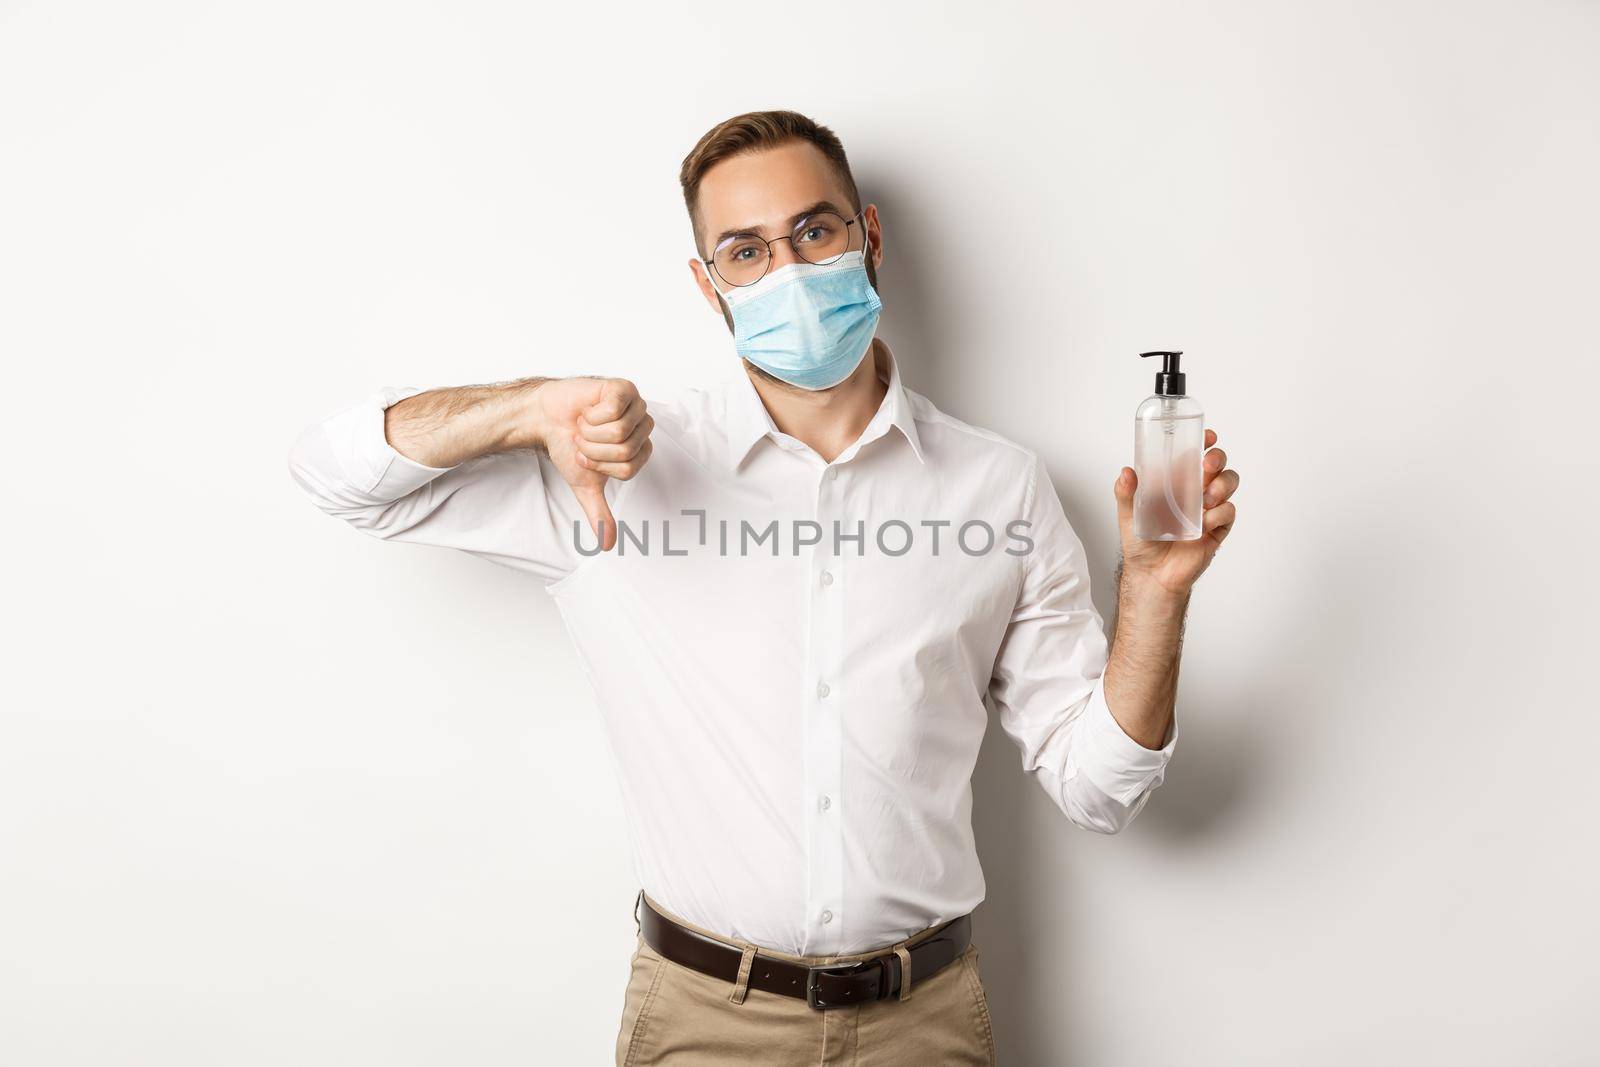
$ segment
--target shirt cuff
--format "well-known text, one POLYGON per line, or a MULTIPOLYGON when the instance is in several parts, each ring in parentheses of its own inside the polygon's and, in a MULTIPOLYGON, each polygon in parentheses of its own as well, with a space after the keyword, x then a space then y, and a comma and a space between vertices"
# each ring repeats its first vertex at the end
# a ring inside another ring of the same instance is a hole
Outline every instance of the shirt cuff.
POLYGON ((395 500, 407 495, 451 469, 427 466, 404 456, 388 442, 384 427, 384 413, 388 407, 426 390, 412 387, 392 387, 382 389, 373 395, 362 414, 368 423, 362 436, 362 450, 367 454, 370 467, 377 475, 371 489, 372 495, 384 500, 395 500))
POLYGON ((1167 741, 1161 749, 1147 749, 1128 735, 1112 716, 1104 694, 1104 675, 1095 682, 1076 742, 1079 752, 1078 764, 1083 773, 1102 791, 1126 807, 1148 788, 1159 783, 1174 750, 1178 735, 1176 717, 1169 725, 1167 741))

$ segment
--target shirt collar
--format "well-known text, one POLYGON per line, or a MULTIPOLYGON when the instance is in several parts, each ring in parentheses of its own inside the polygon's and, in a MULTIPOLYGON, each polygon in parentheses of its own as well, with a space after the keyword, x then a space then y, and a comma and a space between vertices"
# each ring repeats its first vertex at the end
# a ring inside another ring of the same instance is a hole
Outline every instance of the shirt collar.
MULTIPOLYGON (((878 410, 857 441, 841 455, 850 456, 861 446, 882 435, 892 426, 900 431, 920 462, 925 462, 912 408, 901 378, 897 362, 887 344, 880 338, 874 338, 873 351, 880 379, 887 377, 887 392, 878 410)), ((738 469, 761 438, 780 434, 741 362, 728 391, 727 416, 728 462, 730 469, 738 469)))

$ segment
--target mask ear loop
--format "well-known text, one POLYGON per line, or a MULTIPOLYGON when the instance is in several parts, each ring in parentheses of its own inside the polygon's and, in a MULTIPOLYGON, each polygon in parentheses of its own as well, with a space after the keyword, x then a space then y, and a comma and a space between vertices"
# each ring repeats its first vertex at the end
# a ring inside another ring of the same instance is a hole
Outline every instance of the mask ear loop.
MULTIPOLYGON (((865 218, 865 206, 858 212, 856 217, 860 224, 863 238, 863 246, 861 250, 863 257, 863 265, 865 266, 869 261, 870 247, 870 243, 867 226, 865 218)), ((848 241, 845 255, 849 254, 848 241)))
POLYGON ((725 300, 726 295, 721 292, 716 283, 716 274, 714 266, 710 260, 701 259, 700 261, 702 268, 706 275, 708 281, 712 286, 713 290, 717 295, 725 300))

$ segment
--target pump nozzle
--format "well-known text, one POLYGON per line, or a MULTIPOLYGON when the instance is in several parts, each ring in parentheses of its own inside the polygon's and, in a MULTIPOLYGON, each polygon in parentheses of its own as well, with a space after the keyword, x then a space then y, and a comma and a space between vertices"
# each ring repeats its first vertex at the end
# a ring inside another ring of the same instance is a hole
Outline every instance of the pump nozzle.
POLYGON ((1185 375, 1179 371, 1179 357, 1183 355, 1181 351, 1151 351, 1140 354, 1141 358, 1153 356, 1163 356, 1163 370, 1156 375, 1155 391, 1156 395, 1183 396, 1186 388, 1185 375))

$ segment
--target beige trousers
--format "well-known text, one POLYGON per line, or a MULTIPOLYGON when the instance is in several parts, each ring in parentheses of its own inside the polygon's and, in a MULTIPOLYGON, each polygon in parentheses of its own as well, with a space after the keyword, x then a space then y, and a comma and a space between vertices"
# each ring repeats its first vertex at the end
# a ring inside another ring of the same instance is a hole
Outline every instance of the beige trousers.
MULTIPOLYGON (((755 1065, 770 1067, 841 1065, 853 1067, 949 1067, 996 1064, 986 993, 980 979, 977 944, 932 976, 913 983, 908 999, 890 999, 826 1010, 813 1009, 800 999, 749 988, 746 981, 724 981, 664 959, 638 936, 616 1046, 617 1067, 755 1065)), ((663 915, 746 953, 741 973, 747 979, 757 945, 733 940, 686 921, 645 897, 663 915)), ((876 954, 798 956, 759 948, 762 954, 811 965, 853 962, 876 954)), ((907 947, 934 933, 931 929, 907 939, 907 947)))

